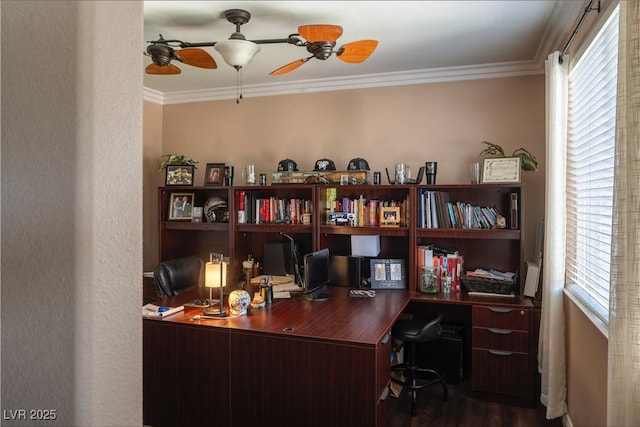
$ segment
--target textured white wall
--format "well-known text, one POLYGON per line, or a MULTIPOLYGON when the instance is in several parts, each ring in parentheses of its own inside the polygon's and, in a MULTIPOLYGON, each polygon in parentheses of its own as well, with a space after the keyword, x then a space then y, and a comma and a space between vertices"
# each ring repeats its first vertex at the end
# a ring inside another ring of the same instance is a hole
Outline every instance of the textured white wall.
POLYGON ((1 1, 2 85, 1 230, 2 425, 44 425, 129 426, 142 424, 142 347, 140 318, 142 255, 142 75, 131 71, 143 69, 139 42, 142 38, 142 2, 53 2, 1 1), (6 419, 20 409, 56 410, 56 421, 41 422, 26 420, 6 419))

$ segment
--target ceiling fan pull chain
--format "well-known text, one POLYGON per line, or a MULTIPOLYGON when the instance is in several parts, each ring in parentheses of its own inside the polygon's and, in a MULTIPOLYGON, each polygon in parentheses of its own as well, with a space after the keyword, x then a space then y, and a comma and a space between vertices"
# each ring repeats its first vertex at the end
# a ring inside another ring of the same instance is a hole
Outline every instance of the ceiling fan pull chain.
POLYGON ((240 104, 240 99, 242 99, 241 88, 241 86, 240 69, 237 69, 236 78, 236 104, 240 104))

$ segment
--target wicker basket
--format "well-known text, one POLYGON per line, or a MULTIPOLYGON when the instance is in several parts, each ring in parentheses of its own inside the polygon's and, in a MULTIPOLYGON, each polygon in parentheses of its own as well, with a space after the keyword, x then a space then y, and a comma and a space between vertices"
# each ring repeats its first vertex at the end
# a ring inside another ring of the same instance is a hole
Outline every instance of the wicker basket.
POLYGON ((515 275, 513 280, 509 281, 503 280, 498 280, 481 277, 469 276, 463 273, 461 276, 461 281, 465 289, 469 292, 478 292, 500 294, 509 294, 516 293, 518 280, 518 274, 515 275))

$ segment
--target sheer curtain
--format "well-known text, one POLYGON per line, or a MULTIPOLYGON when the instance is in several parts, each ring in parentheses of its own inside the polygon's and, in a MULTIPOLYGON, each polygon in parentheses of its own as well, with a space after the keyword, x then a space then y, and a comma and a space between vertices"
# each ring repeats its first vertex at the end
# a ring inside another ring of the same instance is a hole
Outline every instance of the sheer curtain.
POLYGON ((610 310, 609 319, 607 424, 611 426, 640 426, 640 420, 640 2, 620 1, 620 9, 617 114, 614 189, 611 272, 610 310))
POLYGON ((566 237, 565 198, 567 106, 568 92, 568 62, 567 58, 560 64, 560 52, 554 52, 547 57, 546 64, 546 166, 547 174, 545 182, 546 198, 542 286, 542 311, 539 340, 538 367, 541 377, 541 402, 547 407, 546 415, 549 420, 567 414, 566 393, 565 326, 563 300, 563 289, 565 281, 565 265, 564 258, 566 237))

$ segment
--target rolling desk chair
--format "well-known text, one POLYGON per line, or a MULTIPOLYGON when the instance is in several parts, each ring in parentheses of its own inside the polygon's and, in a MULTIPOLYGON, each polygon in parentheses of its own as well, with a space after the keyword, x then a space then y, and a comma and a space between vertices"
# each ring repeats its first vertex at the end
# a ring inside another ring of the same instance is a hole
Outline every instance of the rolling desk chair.
POLYGON ((162 299, 182 294, 196 289, 203 282, 204 272, 204 261, 200 258, 194 256, 186 257, 169 260, 162 262, 155 268, 153 278, 158 298, 162 299))
POLYGON ((426 387, 439 383, 443 386, 443 400, 448 400, 448 388, 445 382, 445 375, 437 370, 427 368, 419 367, 416 357, 416 345, 419 343, 424 343, 440 339, 442 328, 440 323, 442 315, 438 314, 428 319, 399 319, 394 325, 391 332, 392 337, 406 342, 405 361, 400 364, 392 366, 392 372, 401 372, 406 380, 402 381, 396 378, 392 377, 392 381, 406 389, 412 394, 412 400, 411 415, 415 417, 416 411, 417 391, 426 387), (428 379, 418 378, 418 374, 426 374, 428 379))

